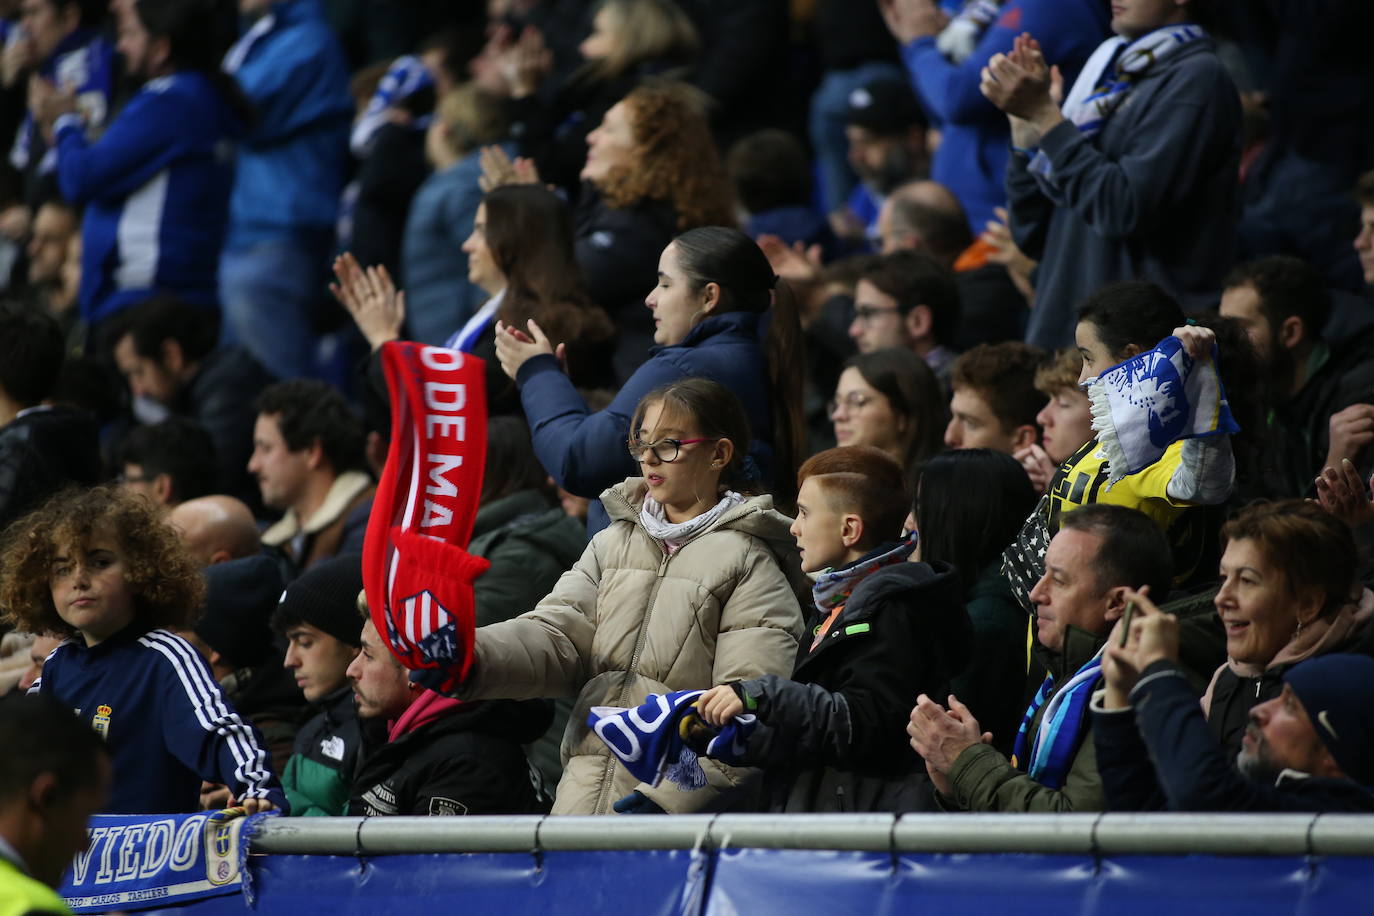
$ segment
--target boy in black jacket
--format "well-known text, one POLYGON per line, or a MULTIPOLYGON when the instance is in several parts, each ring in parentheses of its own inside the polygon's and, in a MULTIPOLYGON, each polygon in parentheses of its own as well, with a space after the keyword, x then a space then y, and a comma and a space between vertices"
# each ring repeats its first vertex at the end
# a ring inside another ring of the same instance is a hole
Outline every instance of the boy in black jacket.
POLYGON ((923 692, 948 692, 948 681, 967 664, 971 634, 958 577, 949 565, 909 562, 915 542, 891 540, 900 534, 906 506, 903 470, 889 455, 871 447, 842 447, 809 458, 799 471, 798 517, 791 530, 802 553, 803 571, 819 574, 813 589, 816 612, 812 641, 802 647, 792 680, 771 676, 716 686, 697 701, 702 720, 719 727, 747 710, 761 721, 748 740, 744 763, 766 768, 770 809, 788 811, 906 811, 932 808, 929 785, 921 759, 906 744, 904 727, 913 701, 923 692))

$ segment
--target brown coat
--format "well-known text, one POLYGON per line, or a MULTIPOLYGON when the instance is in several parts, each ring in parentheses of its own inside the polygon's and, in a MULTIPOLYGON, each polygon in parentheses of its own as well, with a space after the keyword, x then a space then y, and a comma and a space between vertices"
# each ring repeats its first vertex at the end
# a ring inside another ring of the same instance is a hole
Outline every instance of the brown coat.
POLYGON ((792 583, 801 576, 787 517, 773 510, 771 496, 755 497, 729 511, 670 556, 638 521, 646 488, 642 479, 632 478, 601 495, 613 523, 595 537, 578 562, 535 609, 515 619, 480 628, 476 633, 475 670, 462 692, 465 698, 522 698, 576 696, 576 705, 563 741, 564 768, 553 813, 580 814, 609 813, 615 801, 637 788, 669 812, 716 811, 752 794, 757 770, 729 767, 702 759, 709 785, 689 793, 664 783, 655 789, 636 782, 585 724, 591 706, 636 706, 650 694, 707 687, 735 680, 791 673, 804 622, 792 583))

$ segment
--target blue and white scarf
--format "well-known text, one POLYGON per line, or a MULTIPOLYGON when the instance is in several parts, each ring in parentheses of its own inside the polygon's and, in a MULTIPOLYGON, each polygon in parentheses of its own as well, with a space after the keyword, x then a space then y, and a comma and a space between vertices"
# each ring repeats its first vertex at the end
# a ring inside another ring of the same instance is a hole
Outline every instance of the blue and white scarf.
POLYGON ((246 861, 250 839, 265 818, 279 816, 275 813, 244 817, 242 808, 186 815, 93 816, 88 823, 89 848, 75 856, 58 891, 74 913, 104 913, 116 910, 163 909, 210 896, 241 893, 247 881, 246 861))
POLYGON ((936 38, 937 48, 945 58, 956 64, 961 63, 971 55, 986 29, 997 19, 1003 0, 966 0, 962 9, 950 21, 936 38))
MULTIPOLYGON (((1085 137, 1092 138, 1101 131, 1110 115, 1122 104, 1133 87, 1157 62, 1193 42, 1207 37, 1205 30, 1195 24, 1178 24, 1157 29, 1130 42, 1118 35, 1107 40, 1090 56, 1061 107, 1062 115, 1074 124, 1085 137)), ((1027 168, 1053 184, 1052 164, 1043 151, 1038 150, 1027 168)))
POLYGON ((744 713, 717 731, 700 720, 694 703, 705 691, 689 690, 649 696, 640 707, 629 708, 598 706, 590 709, 587 724, 637 780, 656 787, 665 777, 684 792, 704 788, 708 784, 697 753, 689 743, 702 746, 695 734, 714 732, 714 736, 706 740, 703 754, 729 765, 737 765, 742 759, 745 743, 757 724, 756 716, 744 713))
POLYGON ((1041 785, 1056 790, 1062 788, 1081 737, 1086 712, 1093 690, 1100 676, 1101 652, 1085 665, 1058 691, 1053 693, 1054 680, 1052 676, 1045 679, 1025 714, 1014 743, 1012 763, 1041 785), (1033 745, 1027 754, 1031 723, 1046 699, 1048 702, 1033 745))
MULTIPOLYGON (((434 85, 432 76, 419 57, 411 55, 405 55, 395 59, 381 79, 364 112, 354 125, 350 139, 350 150, 360 158, 365 157, 377 132, 387 121, 387 111, 418 91, 434 85)), ((413 130, 422 131, 427 129, 432 119, 432 115, 426 114, 414 117, 410 125, 413 130)))
POLYGON ((1087 383, 1093 427, 1108 464, 1108 485, 1157 463, 1171 443, 1181 439, 1236 433, 1240 428, 1232 416, 1216 366, 1216 344, 1210 361, 1198 362, 1192 359, 1177 337, 1167 337, 1156 347, 1114 366, 1087 383))

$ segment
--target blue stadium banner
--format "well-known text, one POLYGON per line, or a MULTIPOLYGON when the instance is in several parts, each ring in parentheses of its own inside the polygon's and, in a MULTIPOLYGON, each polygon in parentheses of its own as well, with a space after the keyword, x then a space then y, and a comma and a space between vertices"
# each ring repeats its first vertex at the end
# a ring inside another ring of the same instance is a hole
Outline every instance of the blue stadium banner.
POLYGON ((238 893, 242 882, 240 845, 248 819, 238 809, 185 815, 94 816, 89 826, 90 847, 75 858, 59 892, 75 913, 91 913, 159 907, 216 895, 238 893))

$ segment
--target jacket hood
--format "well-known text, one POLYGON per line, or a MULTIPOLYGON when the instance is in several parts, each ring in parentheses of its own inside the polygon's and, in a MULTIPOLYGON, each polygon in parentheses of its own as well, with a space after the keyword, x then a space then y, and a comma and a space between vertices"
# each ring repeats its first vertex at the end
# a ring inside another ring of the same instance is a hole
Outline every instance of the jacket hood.
POLYGON ((962 611, 963 601, 959 575, 949 563, 936 561, 932 563, 918 562, 897 563, 877 570, 861 581, 852 594, 846 612, 853 606, 857 616, 870 616, 862 607, 872 602, 899 599, 906 601, 921 600, 920 608, 912 608, 926 614, 949 613, 956 608, 962 611))
POLYGON ((969 664, 972 628, 964 603, 961 579, 956 570, 945 561, 929 562, 903 562, 882 568, 869 575, 855 589, 839 618, 833 626, 845 626, 871 617, 879 604, 889 606, 896 605, 919 617, 931 644, 938 646, 947 671, 957 674, 969 664))
POLYGON ((1032 651, 1042 663, 1049 674, 1057 681, 1066 675, 1071 675, 1094 658, 1106 643, 1108 638, 1068 624, 1065 635, 1065 650, 1061 653, 1055 653, 1045 648, 1036 639, 1032 651))
POLYGON ((90 485, 99 482, 101 470, 99 464, 99 429, 94 417, 85 411, 63 406, 37 408, 0 427, 0 434, 25 438, 35 451, 57 464, 60 474, 74 482, 90 485))
MULTIPOLYGON (((795 551, 795 542, 790 533, 792 519, 773 509, 773 496, 765 494, 746 498, 745 502, 727 511, 707 532, 720 528, 730 528, 770 542, 769 547, 776 553, 780 544, 790 551, 795 551)), ((643 478, 633 477, 601 493, 601 500, 612 520, 624 520, 639 526, 639 514, 648 490, 647 484, 643 478)))
MULTIPOLYGON (((718 528, 730 528, 760 539, 777 561, 801 607, 810 607, 813 581, 801 570, 800 557, 790 530, 792 519, 773 508, 772 495, 765 494, 747 498, 745 502, 724 513, 714 525, 697 535, 699 537, 718 528)), ((602 492, 600 499, 612 521, 627 521, 644 530, 639 520, 639 513, 648 488, 643 478, 635 477, 602 492)))
POLYGON ((519 744, 528 744, 538 739, 546 732, 553 720, 553 703, 547 700, 488 700, 463 703, 460 708, 443 720, 453 731, 472 731, 506 739, 519 744))
POLYGON ((538 490, 528 489, 512 493, 481 506, 476 515, 472 534, 474 538, 495 530, 511 523, 523 516, 543 515, 551 508, 550 504, 538 490))

